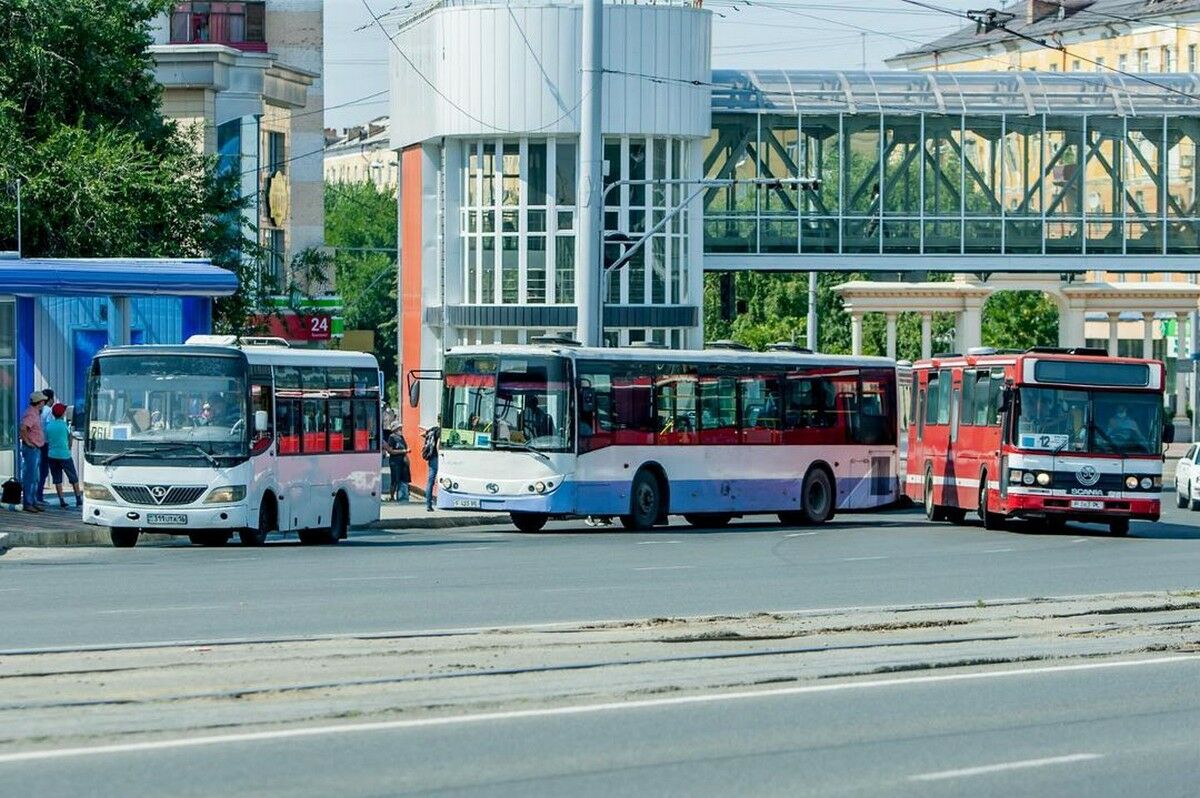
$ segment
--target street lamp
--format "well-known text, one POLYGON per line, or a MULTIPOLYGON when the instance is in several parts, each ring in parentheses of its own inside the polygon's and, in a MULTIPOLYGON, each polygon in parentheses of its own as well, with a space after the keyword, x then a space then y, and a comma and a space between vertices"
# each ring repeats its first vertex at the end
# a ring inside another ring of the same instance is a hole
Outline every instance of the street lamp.
MULTIPOLYGON (((637 237, 622 231, 604 231, 602 224, 599 237, 601 268, 596 276, 600 278, 601 284, 597 292, 599 335, 594 329, 592 339, 603 342, 604 312, 605 301, 603 291, 605 279, 610 272, 623 268, 650 239, 664 228, 702 193, 710 189, 745 184, 777 189, 786 186, 793 186, 808 190, 818 190, 821 184, 820 178, 763 178, 741 179, 736 178, 670 179, 629 179, 613 181, 601 192, 600 209, 606 207, 609 193, 620 186, 693 186, 697 187, 683 201, 665 213, 655 225, 637 237), (605 255, 606 245, 619 244, 624 251, 610 262, 605 255)), ((810 319, 814 319, 813 298, 810 294, 810 319)))

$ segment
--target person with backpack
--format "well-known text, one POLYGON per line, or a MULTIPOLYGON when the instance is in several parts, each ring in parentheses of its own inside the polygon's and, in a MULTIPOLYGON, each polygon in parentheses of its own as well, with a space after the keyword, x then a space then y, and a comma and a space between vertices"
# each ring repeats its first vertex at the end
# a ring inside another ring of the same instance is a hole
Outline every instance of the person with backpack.
POLYGON ((411 474, 407 443, 403 436, 401 428, 397 426, 388 435, 384 443, 385 452, 388 458, 390 474, 389 497, 390 501, 409 501, 409 483, 411 479, 411 474))
POLYGON ((438 469, 438 452, 440 440, 440 431, 441 417, 439 413, 436 424, 423 432, 423 444, 421 454, 427 465, 427 477, 425 485, 425 493, 426 511, 434 511, 434 493, 438 469))

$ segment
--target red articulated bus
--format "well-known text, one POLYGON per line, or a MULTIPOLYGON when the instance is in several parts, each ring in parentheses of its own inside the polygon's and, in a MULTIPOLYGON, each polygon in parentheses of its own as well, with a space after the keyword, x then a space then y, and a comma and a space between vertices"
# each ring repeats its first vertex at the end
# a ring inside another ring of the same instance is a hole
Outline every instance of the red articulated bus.
POLYGON ((1072 521, 1107 524, 1114 535, 1126 535, 1131 519, 1159 520, 1162 479, 1162 443, 1171 441, 1173 429, 1163 423, 1164 365, 1159 361, 1110 357, 1102 350, 1037 348, 1020 353, 981 349, 918 361, 912 365, 905 494, 923 505, 928 519, 962 524, 969 512, 977 512, 986 529, 998 528, 1011 518, 1030 519, 1054 530, 1072 521))

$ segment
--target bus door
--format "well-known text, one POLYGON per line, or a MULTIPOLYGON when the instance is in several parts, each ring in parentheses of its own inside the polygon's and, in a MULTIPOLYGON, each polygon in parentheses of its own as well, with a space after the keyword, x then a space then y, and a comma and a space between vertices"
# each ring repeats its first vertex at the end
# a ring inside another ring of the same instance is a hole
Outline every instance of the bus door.
POLYGON ((925 453, 921 465, 922 483, 927 472, 932 478, 934 503, 947 506, 952 498, 951 492, 944 489, 947 484, 952 485, 955 472, 953 468, 950 438, 953 389, 953 373, 950 368, 930 370, 928 374, 924 405, 924 426, 921 438, 923 446, 919 447, 925 453))

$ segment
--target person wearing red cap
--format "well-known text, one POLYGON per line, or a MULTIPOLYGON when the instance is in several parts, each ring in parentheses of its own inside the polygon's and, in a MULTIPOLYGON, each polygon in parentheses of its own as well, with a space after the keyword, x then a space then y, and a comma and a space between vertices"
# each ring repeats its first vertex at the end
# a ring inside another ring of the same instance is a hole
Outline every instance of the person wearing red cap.
POLYGON ((82 505, 82 495, 76 469, 70 452, 70 430, 65 418, 66 405, 57 402, 51 409, 51 418, 46 425, 46 437, 49 460, 49 471, 61 508, 68 507, 63 495, 63 480, 64 472, 74 492, 77 507, 82 505))

